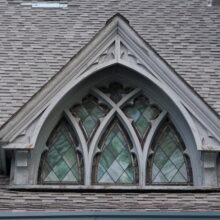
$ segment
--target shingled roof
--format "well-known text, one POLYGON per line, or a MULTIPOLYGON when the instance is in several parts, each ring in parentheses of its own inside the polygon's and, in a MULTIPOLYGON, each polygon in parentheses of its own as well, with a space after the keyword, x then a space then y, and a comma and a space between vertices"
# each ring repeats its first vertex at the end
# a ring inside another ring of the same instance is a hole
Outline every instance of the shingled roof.
POLYGON ((0 125, 4 124, 21 107, 54 75, 93 37, 111 16, 118 12, 125 16, 130 22, 131 26, 166 60, 217 113, 220 113, 220 22, 220 7, 208 7, 206 1, 197 0, 187 1, 168 0, 164 2, 157 0, 148 1, 144 0, 137 4, 134 0, 118 1, 113 0, 105 1, 91 1, 87 0, 75 1, 67 1, 68 7, 64 9, 60 8, 34 8, 20 4, 26 0, 0 0, 0 15, 1 19, 0 30, 0 39, 1 45, 0 54, 0 63, 1 67, 0 72, 0 125))
MULTIPOLYGON (((29 6, 21 5, 21 3, 36 2, 32 0, 0 0, 0 126, 7 122, 11 116, 15 113, 71 59, 79 50, 85 46, 115 13, 120 13, 128 19, 131 25, 145 41, 149 43, 161 57, 169 63, 175 70, 204 100, 214 111, 220 114, 220 7, 207 7, 207 0, 168 0, 164 1, 158 0, 141 0, 137 1, 127 0, 106 0, 100 1, 96 0, 62 1, 68 4, 68 8, 33 8, 29 6)), ((155 192, 148 191, 144 192, 80 192, 39 192, 19 191, 8 189, 8 177, 0 176, 0 211, 42 211, 77 210, 142 210, 207 211, 220 210, 220 192, 207 191, 155 192)))
POLYGON ((105 211, 109 210, 122 211, 128 210, 143 211, 168 211, 219 211, 220 207, 220 193, 218 192, 201 193, 197 192, 177 192, 169 193, 165 192, 159 193, 160 192, 134 193, 113 192, 109 193, 85 192, 28 192, 0 190, 0 211, 46 211, 87 210, 105 211))

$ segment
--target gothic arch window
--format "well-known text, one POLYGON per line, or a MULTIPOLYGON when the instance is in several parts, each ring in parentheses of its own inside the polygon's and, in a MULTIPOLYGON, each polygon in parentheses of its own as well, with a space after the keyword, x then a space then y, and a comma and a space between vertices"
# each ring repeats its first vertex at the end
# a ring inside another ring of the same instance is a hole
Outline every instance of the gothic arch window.
POLYGON ((39 181, 44 184, 80 184, 83 182, 82 171, 83 173, 82 159, 81 155, 77 152, 77 148, 79 148, 78 143, 73 130, 67 120, 63 117, 59 122, 52 132, 47 142, 47 151, 45 151, 42 157, 39 177, 39 181))
POLYGON ((118 184, 134 184, 138 183, 138 177, 137 162, 134 155, 131 152, 133 147, 130 141, 128 136, 122 127, 118 119, 113 119, 112 123, 108 126, 103 136, 98 145, 100 152, 97 157, 93 163, 93 173, 94 183, 101 184, 109 184, 113 183, 118 184))
POLYGON ((169 120, 166 120, 163 124, 159 129, 155 137, 151 146, 152 155, 148 158, 148 166, 146 170, 147 174, 147 182, 150 184, 174 184, 172 185, 181 184, 192 184, 192 177, 190 163, 188 156, 184 152, 186 149, 182 140, 175 128, 169 120))
POLYGON ((156 103, 141 89, 125 85, 118 82, 114 82, 101 86, 95 86, 90 89, 88 93, 62 112, 66 116, 62 118, 53 130, 48 139, 47 144, 47 149, 42 156, 39 174, 39 183, 44 184, 77 184, 89 186, 92 185, 99 185, 144 186, 158 184, 168 185, 175 184, 184 185, 192 183, 192 174, 189 157, 185 150, 186 148, 174 125, 169 118, 169 114, 156 103))

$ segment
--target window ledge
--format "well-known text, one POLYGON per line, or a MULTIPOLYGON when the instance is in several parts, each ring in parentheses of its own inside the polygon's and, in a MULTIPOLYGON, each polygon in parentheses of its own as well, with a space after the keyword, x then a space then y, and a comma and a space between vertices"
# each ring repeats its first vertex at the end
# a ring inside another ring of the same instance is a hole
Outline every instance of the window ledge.
POLYGON ((7 187, 7 188, 11 190, 15 190, 34 191, 83 191, 110 192, 115 192, 119 191, 124 192, 140 192, 138 191, 145 192, 152 192, 150 191, 156 192, 160 192, 164 191, 166 192, 171 191, 175 192, 179 191, 188 192, 186 191, 201 192, 215 192, 219 191, 220 193, 220 187, 216 187, 190 186, 146 186, 142 187, 138 186, 95 186, 75 185, 11 185, 7 187))

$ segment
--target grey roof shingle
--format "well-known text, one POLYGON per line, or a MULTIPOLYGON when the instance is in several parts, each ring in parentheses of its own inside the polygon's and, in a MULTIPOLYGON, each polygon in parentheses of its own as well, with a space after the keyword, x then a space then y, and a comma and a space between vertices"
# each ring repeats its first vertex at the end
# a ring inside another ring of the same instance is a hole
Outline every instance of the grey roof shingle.
POLYGON ((129 20, 132 27, 166 60, 195 90, 217 113, 220 113, 220 7, 207 7, 207 2, 199 0, 168 0, 164 1, 158 0, 141 0, 137 1, 129 0, 108 0, 103 1, 97 0, 92 1, 88 0, 70 1, 67 9, 51 9, 33 8, 29 6, 20 6, 21 0, 0 0, 0 120, 0 125, 4 124, 20 107, 24 104, 56 73, 67 63, 69 59, 79 51, 98 31, 113 14, 119 12, 129 20))
POLYGON ((191 192, 175 192, 171 193, 165 192, 130 193, 126 192, 117 193, 111 192, 112 193, 82 192, 35 192, 13 191, 4 189, 0 189, 0 211, 59 211, 70 210, 74 211, 81 210, 87 210, 104 211, 108 210, 119 211, 131 210, 140 211, 144 211, 148 210, 155 211, 195 211, 219 211, 220 207, 220 193, 218 192, 201 193, 191 192))
POLYGON ((166 191, 144 191, 118 192, 110 191, 106 192, 97 190, 89 191, 77 191, 79 192, 69 191, 22 191, 24 190, 17 191, 8 189, 9 180, 8 176, 0 175, 0 211, 64 211, 68 210, 73 211, 81 210, 102 211, 127 211, 125 210, 134 211, 220 211, 220 191, 214 189, 211 191, 199 190, 189 191, 185 190, 177 192, 173 191, 172 192, 166 191))

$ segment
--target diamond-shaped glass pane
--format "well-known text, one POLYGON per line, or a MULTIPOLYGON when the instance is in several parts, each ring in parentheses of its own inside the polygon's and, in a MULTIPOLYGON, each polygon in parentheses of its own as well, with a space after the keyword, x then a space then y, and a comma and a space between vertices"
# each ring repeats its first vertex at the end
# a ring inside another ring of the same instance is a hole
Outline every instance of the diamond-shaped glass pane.
POLYGON ((130 149, 129 143, 123 130, 119 124, 117 119, 107 130, 103 137, 101 141, 101 148, 102 152, 99 159, 97 167, 97 183, 109 183, 126 184, 124 183, 130 184, 135 181, 135 166, 129 149, 130 149))
POLYGON ((184 183, 188 182, 187 172, 184 157, 180 147, 181 146, 181 142, 176 132, 170 124, 169 124, 162 128, 161 134, 155 137, 159 139, 157 141, 156 139, 156 144, 154 147, 155 151, 153 159, 152 172, 152 182, 155 183, 184 183))
POLYGON ((150 105, 149 102, 146 97, 142 96, 139 96, 139 97, 132 100, 134 104, 132 105, 128 104, 125 108, 124 106, 124 111, 127 116, 133 120, 133 124, 138 135, 142 140, 146 135, 150 127, 150 121, 156 119, 160 112, 160 110, 154 106, 150 105))
POLYGON ((105 116, 107 111, 107 109, 100 105, 94 96, 87 96, 82 102, 82 104, 73 106, 70 111, 74 114, 73 115, 79 118, 81 123, 80 123, 87 139, 90 139, 96 128, 98 127, 99 121, 100 118, 105 116))
POLYGON ((48 142, 48 148, 49 148, 48 152, 44 158, 42 166, 42 171, 41 175, 42 179, 42 182, 46 183, 50 183, 73 182, 78 183, 82 180, 80 176, 81 170, 79 162, 79 157, 76 152, 76 143, 72 135, 73 131, 70 127, 65 119, 63 119, 54 130, 51 135, 48 142))

